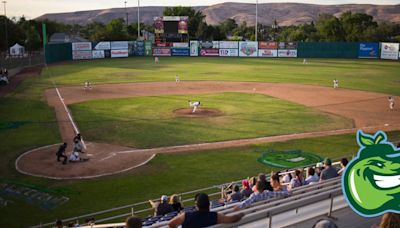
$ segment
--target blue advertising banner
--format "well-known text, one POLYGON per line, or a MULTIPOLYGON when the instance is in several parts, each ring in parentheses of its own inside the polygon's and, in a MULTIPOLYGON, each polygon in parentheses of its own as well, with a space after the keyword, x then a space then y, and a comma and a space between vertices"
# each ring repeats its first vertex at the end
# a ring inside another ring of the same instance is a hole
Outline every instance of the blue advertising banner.
POLYGON ((360 43, 359 46, 359 52, 358 57, 361 58, 378 58, 379 50, 379 43, 360 43))
POLYGON ((190 54, 190 49, 188 48, 182 49, 184 48, 172 48, 171 51, 171 55, 174 56, 189 56, 190 54))
POLYGON ((135 44, 135 52, 134 50, 135 56, 144 56, 145 54, 145 48, 144 41, 137 41, 135 44))

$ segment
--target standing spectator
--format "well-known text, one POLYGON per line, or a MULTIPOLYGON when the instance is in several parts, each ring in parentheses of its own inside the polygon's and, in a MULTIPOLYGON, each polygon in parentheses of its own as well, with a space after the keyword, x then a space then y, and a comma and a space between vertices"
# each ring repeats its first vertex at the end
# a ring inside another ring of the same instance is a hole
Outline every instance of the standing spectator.
POLYGON ((239 186, 235 184, 232 189, 233 189, 232 193, 228 195, 227 200, 229 202, 234 202, 241 201, 243 197, 242 192, 241 194, 239 186))
POLYGON ((185 212, 177 216, 169 222, 169 227, 172 228, 178 227, 180 225, 184 228, 190 227, 191 228, 198 228, 211 226, 216 224, 229 223, 234 223, 240 220, 243 216, 245 215, 241 213, 236 215, 231 216, 227 216, 221 213, 214 212, 210 212, 210 203, 208 195, 204 193, 199 193, 195 198, 197 210, 193 212, 185 212))
POLYGON ((155 210, 155 214, 156 216, 163 215, 167 214, 174 211, 173 207, 168 203, 168 197, 165 195, 163 195, 160 200, 160 202, 155 202, 151 200, 148 201, 155 210))
POLYGON ((130 216, 132 217, 128 217, 125 222, 126 225, 124 226, 127 228, 141 228, 142 226, 142 220, 139 218, 135 216, 130 216))
POLYGON ((56 154, 57 156, 57 162, 60 162, 60 158, 64 158, 63 159, 62 165, 63 164, 65 165, 67 162, 67 157, 65 153, 65 151, 67 147, 67 143, 64 142, 62 145, 61 144, 56 154))
POLYGON ((253 192, 250 187, 249 182, 247 180, 243 180, 242 183, 242 190, 241 192, 243 197, 244 197, 248 198, 253 192))
POLYGON ((284 189, 285 188, 281 185, 279 175, 278 173, 273 173, 272 175, 271 173, 270 182, 273 189, 273 191, 283 191, 284 189))
POLYGON ((322 182, 322 181, 337 177, 338 175, 337 170, 333 167, 331 166, 332 164, 331 160, 328 158, 327 157, 324 161, 324 170, 322 170, 320 178, 320 182, 322 182))
POLYGON ((315 169, 311 167, 310 166, 307 170, 307 179, 306 177, 305 182, 306 186, 307 184, 311 184, 318 183, 320 178, 319 177, 315 172, 315 169))
POLYGON ((294 179, 293 177, 290 183, 290 189, 291 189, 302 186, 303 184, 304 186, 304 180, 303 175, 301 170, 296 170, 295 173, 294 179))
POLYGON ((338 175, 342 175, 342 174, 344 171, 348 163, 348 162, 347 158, 342 158, 340 161, 341 168, 338 172, 338 175))
POLYGON ((170 201, 169 203, 172 207, 174 210, 175 211, 180 212, 183 208, 181 202, 179 202, 179 198, 178 195, 175 194, 170 197, 170 201))

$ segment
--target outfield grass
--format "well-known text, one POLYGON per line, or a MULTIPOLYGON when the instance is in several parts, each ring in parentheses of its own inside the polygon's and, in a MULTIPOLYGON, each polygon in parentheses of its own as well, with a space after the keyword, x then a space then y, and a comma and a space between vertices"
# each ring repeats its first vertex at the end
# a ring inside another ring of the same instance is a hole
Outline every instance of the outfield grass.
POLYGON ((206 58, 178 57, 160 58, 160 65, 154 65, 153 58, 141 58, 113 59, 89 61, 79 61, 61 65, 52 66, 49 71, 43 71, 44 82, 49 83, 53 80, 62 85, 83 85, 84 81, 89 80, 97 84, 110 83, 165 81, 175 81, 175 75, 179 74, 182 80, 211 80, 244 81, 311 84, 325 86, 332 86, 332 80, 336 77, 340 82, 340 87, 344 88, 380 92, 396 95, 400 95, 400 65, 398 61, 362 60, 322 59, 309 59, 309 64, 303 65, 301 59, 239 58, 206 58))
POLYGON ((70 106, 74 117, 83 134, 87 140, 129 146, 137 148, 146 148, 219 141, 294 133, 347 128, 353 127, 352 120, 323 112, 297 104, 260 94, 230 93, 182 96, 160 96, 88 101, 70 106), (217 109, 223 112, 223 116, 202 118, 194 118, 176 117, 172 112, 177 109, 188 107, 187 100, 194 100, 194 98, 203 102, 201 108, 210 108, 217 109))

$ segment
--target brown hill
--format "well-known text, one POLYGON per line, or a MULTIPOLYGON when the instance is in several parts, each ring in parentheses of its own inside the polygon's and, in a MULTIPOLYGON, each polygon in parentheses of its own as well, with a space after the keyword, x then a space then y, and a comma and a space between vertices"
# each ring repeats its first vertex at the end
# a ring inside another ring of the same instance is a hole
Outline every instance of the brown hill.
MULTIPOLYGON (((356 4, 334 5, 320 5, 293 3, 264 3, 258 5, 259 23, 269 25, 276 19, 279 25, 295 25, 307 22, 315 21, 319 14, 324 13, 333 14, 337 16, 347 11, 366 13, 373 16, 376 21, 387 21, 396 23, 400 23, 400 5, 378 5, 356 4)), ((239 24, 246 20, 248 25, 254 25, 255 21, 255 5, 244 3, 223 3, 210 6, 198 7, 193 8, 200 10, 205 14, 207 23, 212 24, 217 24, 227 18, 233 18, 239 24)), ((125 8, 115 8, 111 9, 64 13, 46 14, 37 19, 48 19, 70 24, 79 24, 83 25, 95 21, 106 23, 113 19, 122 17, 125 18, 125 8)), ((140 7, 140 20, 147 24, 152 24, 153 17, 162 15, 164 7, 140 7)), ((128 18, 130 22, 137 22, 137 7, 128 8, 129 17, 128 18)))

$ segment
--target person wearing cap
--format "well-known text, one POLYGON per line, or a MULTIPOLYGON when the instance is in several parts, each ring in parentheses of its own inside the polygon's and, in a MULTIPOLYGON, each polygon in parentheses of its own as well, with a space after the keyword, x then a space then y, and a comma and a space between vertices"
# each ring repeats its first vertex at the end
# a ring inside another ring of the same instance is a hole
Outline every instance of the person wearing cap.
POLYGON ((166 195, 162 195, 164 196, 161 196, 160 202, 155 202, 151 200, 149 200, 149 202, 154 209, 155 209, 155 213, 154 213, 156 216, 163 215, 167 214, 174 211, 173 207, 168 203, 168 198, 166 195))
POLYGON ((197 210, 193 212, 185 212, 180 214, 170 221, 169 226, 170 228, 174 228, 182 225, 182 228, 188 228, 186 227, 194 228, 198 228, 211 226, 216 224, 229 223, 234 223, 239 221, 244 215, 243 213, 240 213, 230 216, 225 215, 221 213, 214 212, 210 212, 210 201, 208 195, 204 193, 201 193, 195 196, 196 208, 197 210))
POLYGON ((322 182, 322 181, 337 177, 338 175, 337 171, 333 166, 332 168, 332 163, 330 159, 328 158, 327 157, 324 161, 324 169, 321 173, 320 178, 320 182, 322 182))

